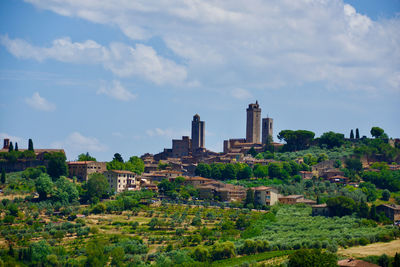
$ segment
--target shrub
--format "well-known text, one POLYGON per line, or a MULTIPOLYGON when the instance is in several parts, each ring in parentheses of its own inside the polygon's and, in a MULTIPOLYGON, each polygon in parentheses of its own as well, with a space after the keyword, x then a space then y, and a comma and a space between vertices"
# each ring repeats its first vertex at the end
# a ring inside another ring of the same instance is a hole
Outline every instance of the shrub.
POLYGON ((382 191, 382 200, 387 201, 390 199, 390 195, 391 195, 389 190, 386 189, 382 191))
POLYGON ((202 246, 197 246, 194 250, 192 254, 193 258, 197 261, 204 262, 209 260, 210 259, 210 255, 209 251, 206 247, 202 246))
POLYGON ((370 243, 368 239, 364 237, 363 237, 359 239, 359 244, 362 246, 364 246, 370 243))
POLYGON ((290 267, 332 267, 337 266, 337 255, 327 252, 323 252, 317 249, 308 250, 304 249, 301 249, 289 256, 289 260, 288 265, 290 267))
POLYGON ((106 205, 102 203, 100 203, 96 204, 92 209, 91 212, 95 214, 100 214, 105 212, 106 210, 106 205))

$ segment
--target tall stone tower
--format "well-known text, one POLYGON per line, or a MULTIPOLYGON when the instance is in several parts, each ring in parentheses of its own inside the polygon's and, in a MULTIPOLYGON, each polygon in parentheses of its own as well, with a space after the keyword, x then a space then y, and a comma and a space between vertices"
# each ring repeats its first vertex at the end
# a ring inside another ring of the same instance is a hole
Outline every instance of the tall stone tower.
POLYGON ((273 140, 273 119, 268 117, 262 119, 262 144, 266 144, 268 136, 271 136, 271 140, 273 140))
POLYGON ((260 143, 260 128, 261 112, 261 108, 259 108, 259 105, 257 100, 255 104, 249 104, 249 106, 247 109, 247 115, 246 136, 246 142, 249 143, 260 143))
POLYGON ((192 129, 191 133, 192 143, 192 151, 196 151, 199 148, 204 148, 205 144, 205 123, 204 121, 200 121, 200 117, 197 113, 196 115, 194 115, 192 122, 192 129))

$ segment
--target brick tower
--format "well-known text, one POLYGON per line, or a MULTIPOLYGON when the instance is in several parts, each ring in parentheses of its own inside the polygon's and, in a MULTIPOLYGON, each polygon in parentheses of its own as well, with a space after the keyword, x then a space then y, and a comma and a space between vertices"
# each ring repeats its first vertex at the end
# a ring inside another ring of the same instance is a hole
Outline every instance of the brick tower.
POLYGON ((262 119, 262 144, 266 144, 268 136, 270 136, 272 141, 273 139, 273 119, 268 117, 262 119))
POLYGON ((192 121, 192 130, 191 134, 192 142, 192 150, 193 152, 197 151, 197 149, 206 147, 205 146, 205 123, 204 121, 200 121, 200 116, 197 114, 195 114, 192 121))
POLYGON ((260 128, 261 112, 261 108, 259 108, 259 105, 257 100, 255 104, 249 104, 249 106, 247 109, 247 114, 246 135, 246 142, 249 143, 260 143, 260 128))

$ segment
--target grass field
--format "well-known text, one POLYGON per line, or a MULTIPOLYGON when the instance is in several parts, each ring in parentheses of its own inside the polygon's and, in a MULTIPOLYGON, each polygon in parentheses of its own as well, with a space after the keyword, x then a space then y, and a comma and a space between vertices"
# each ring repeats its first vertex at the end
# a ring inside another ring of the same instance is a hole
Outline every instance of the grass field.
POLYGON ((338 254, 341 254, 346 256, 357 257, 364 257, 373 255, 378 256, 383 255, 381 254, 386 254, 390 256, 394 256, 396 252, 400 253, 400 240, 395 240, 387 243, 383 243, 381 242, 372 244, 365 246, 361 246, 353 247, 346 249, 339 249, 338 254))

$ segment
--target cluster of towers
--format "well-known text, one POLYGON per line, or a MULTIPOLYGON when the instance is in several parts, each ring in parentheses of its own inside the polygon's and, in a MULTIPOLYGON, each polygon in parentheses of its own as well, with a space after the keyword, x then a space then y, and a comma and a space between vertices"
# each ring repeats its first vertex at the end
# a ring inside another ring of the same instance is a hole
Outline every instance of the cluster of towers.
MULTIPOLYGON (((263 119, 261 124, 261 110, 257 100, 256 103, 249 104, 247 111, 246 138, 244 139, 234 139, 224 140, 224 153, 228 153, 234 150, 246 151, 253 147, 258 149, 262 149, 263 145, 272 140, 273 132, 273 119, 268 117, 263 119)), ((200 115, 195 114, 192 121, 191 138, 188 136, 183 136, 182 139, 172 139, 172 149, 164 149, 164 152, 155 155, 160 158, 175 157, 179 157, 198 154, 196 155, 206 152, 205 145, 205 122, 200 120, 200 115)))
POLYGON ((273 134, 273 119, 268 117, 262 119, 262 124, 260 123, 261 117, 261 109, 259 105, 257 100, 255 104, 249 104, 247 111, 246 138, 246 143, 262 144, 266 144, 269 138, 272 142, 273 134), (260 141, 260 125, 262 125, 261 137, 260 141))

